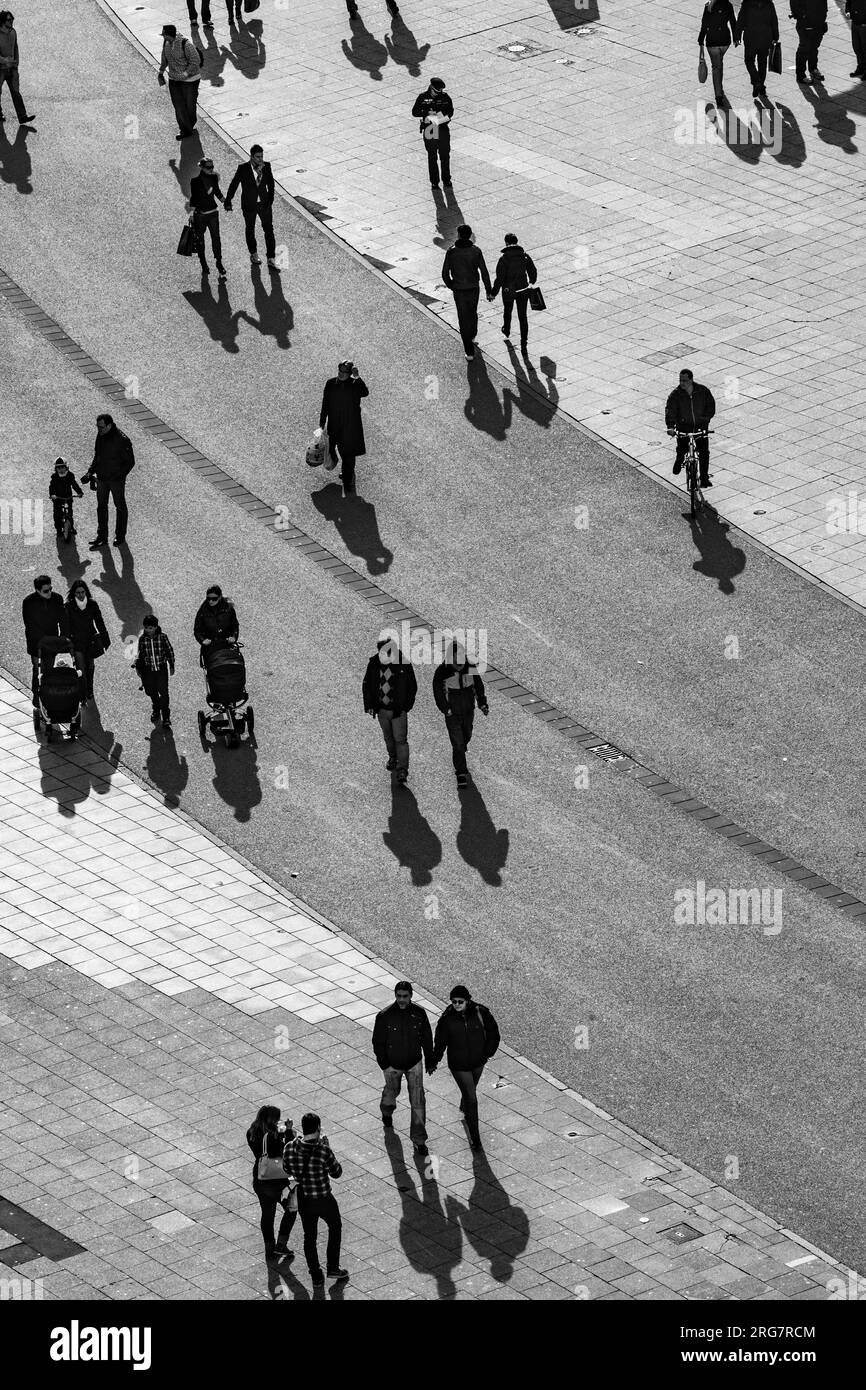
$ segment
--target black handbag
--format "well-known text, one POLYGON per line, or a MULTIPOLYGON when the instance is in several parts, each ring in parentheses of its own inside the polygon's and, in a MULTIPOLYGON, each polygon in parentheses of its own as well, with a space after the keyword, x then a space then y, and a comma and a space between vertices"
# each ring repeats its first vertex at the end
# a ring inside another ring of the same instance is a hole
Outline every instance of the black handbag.
POLYGON ((546 305, 543 294, 540 287, 536 286, 532 286, 529 290, 528 299, 530 308, 536 311, 542 311, 546 309, 546 305))
POLYGON ((196 252, 196 234, 191 218, 183 228, 180 237, 177 249, 177 254, 183 256, 193 256, 196 252))
POLYGON ((769 58, 769 70, 776 74, 782 74, 782 53, 780 41, 774 41, 771 48, 769 58))

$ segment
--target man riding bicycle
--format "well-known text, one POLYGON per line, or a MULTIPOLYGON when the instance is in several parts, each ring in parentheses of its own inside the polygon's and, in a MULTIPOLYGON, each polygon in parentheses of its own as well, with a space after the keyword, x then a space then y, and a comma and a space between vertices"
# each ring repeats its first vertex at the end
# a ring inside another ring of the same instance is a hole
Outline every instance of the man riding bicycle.
MULTIPOLYGON (((693 373, 688 369, 683 369, 679 375, 679 385, 668 397, 665 410, 665 422, 669 436, 677 435, 677 446, 673 474, 677 475, 681 472, 688 448, 688 440, 683 434, 698 431, 706 431, 715 413, 716 403, 709 388, 694 381, 693 373)), ((702 490, 712 486, 709 477, 709 443, 705 432, 695 440, 700 469, 700 486, 702 490)))

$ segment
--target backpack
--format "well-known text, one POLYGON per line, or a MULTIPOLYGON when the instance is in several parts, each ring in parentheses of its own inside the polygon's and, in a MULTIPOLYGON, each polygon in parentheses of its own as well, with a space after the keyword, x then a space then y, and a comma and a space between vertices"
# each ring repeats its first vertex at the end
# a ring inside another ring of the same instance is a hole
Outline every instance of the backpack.
MULTIPOLYGON (((205 52, 199 45, 193 44, 194 49, 198 57, 199 63, 199 72, 202 68, 205 60, 205 52)), ((183 50, 188 62, 187 48, 190 46, 187 39, 183 36, 182 41, 183 50)))

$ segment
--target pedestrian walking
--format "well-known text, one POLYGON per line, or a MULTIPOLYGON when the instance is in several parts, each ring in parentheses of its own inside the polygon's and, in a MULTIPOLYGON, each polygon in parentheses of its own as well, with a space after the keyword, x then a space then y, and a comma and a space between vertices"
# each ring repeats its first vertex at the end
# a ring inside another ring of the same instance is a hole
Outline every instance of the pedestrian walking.
MULTIPOLYGON (((58 456, 49 483, 49 498, 53 504, 53 517, 56 534, 62 535, 67 507, 71 519, 73 493, 82 499, 83 492, 64 459, 58 456)), ((75 535, 76 531, 73 523, 70 534, 75 535)))
POLYGON ((520 332, 521 350, 526 353, 528 342, 528 304, 529 288, 537 281, 537 270, 529 254, 520 246, 516 234, 508 233, 504 237, 505 244, 497 264, 496 275, 492 290, 492 299, 502 290, 503 316, 502 334, 508 340, 511 335, 512 311, 516 305, 520 332))
POLYGON ((175 659, 172 645, 160 626, 157 618, 152 614, 147 614, 143 620, 143 630, 138 641, 138 652, 135 667, 142 681, 142 685, 152 704, 151 722, 156 725, 161 719, 164 730, 171 731, 169 688, 169 674, 174 675, 175 659))
MULTIPOLYGON (((201 0, 201 7, 202 27, 206 29, 213 29, 210 6, 210 0, 201 0)), ((198 27, 198 17, 195 0, 187 0, 187 8, 191 27, 198 27)))
POLYGON ((431 1068, 433 1055, 433 1038, 426 1010, 412 1002, 413 987, 409 981, 400 981, 394 986, 395 1002, 377 1014, 374 1025, 372 1043, 377 1062, 384 1074, 384 1086, 380 1103, 383 1128, 393 1129, 393 1117, 404 1074, 406 1079, 411 1112, 410 1137, 419 1155, 427 1155, 426 1104, 423 1081, 423 1070, 431 1068))
MULTIPOLYGON (((208 587, 205 600, 197 611, 194 623, 194 637, 202 648, 213 645, 222 646, 236 643, 239 635, 239 625, 237 615, 232 601, 224 596, 220 586, 215 584, 208 587)), ((203 651, 200 664, 204 666, 203 651)))
POLYGON ((382 639, 377 644, 377 653, 370 657, 362 683, 362 690, 365 713, 378 718, 388 755, 386 770, 396 771, 398 783, 406 783, 409 768, 408 715, 414 705, 417 693, 417 681, 411 661, 405 661, 399 645, 391 639, 382 639))
POLYGON ((479 1129, 477 1089, 485 1064, 496 1052, 500 1044, 500 1032, 495 1019, 489 1009, 474 1000, 467 986, 457 985, 450 992, 450 1006, 443 1012, 436 1026, 432 1062, 427 1072, 432 1073, 446 1054, 448 1067, 461 1093, 460 1109, 468 1130, 472 1149, 477 1151, 482 1148, 479 1129))
POLYGON ((796 81, 802 85, 808 85, 824 79, 818 68, 818 58, 821 42, 828 29, 827 17, 828 13, 827 0, 790 0, 790 17, 795 20, 799 43, 796 51, 795 64, 796 81))
MULTIPOLYGON (((38 704, 39 674, 39 642, 42 637, 68 637, 66 608, 60 595, 54 593, 52 580, 46 575, 39 575, 33 581, 34 592, 25 597, 22 603, 22 616, 25 632, 26 649, 32 664, 32 689, 34 706, 38 704)), ((53 669, 56 653, 46 651, 43 655, 43 663, 46 670, 53 669)))
POLYGON ((222 253, 219 220, 218 202, 225 202, 219 186, 219 175, 215 172, 213 159, 203 157, 199 162, 200 173, 191 179, 190 186, 190 204, 193 210, 193 225, 196 236, 196 248, 200 261, 203 275, 210 275, 205 252, 205 236, 209 234, 219 279, 225 280, 226 273, 222 260, 222 253))
POLYGON ((289 1182, 283 1166, 283 1156, 286 1145, 296 1137, 291 1119, 280 1124, 280 1108, 267 1105, 260 1108, 255 1119, 246 1133, 246 1139, 255 1159, 252 1178, 253 1189, 261 1208, 260 1228, 263 1236, 266 1259, 290 1262, 294 1259, 294 1253, 288 1249, 288 1242, 297 1218, 297 1202, 293 1191, 287 1194, 289 1182), (278 1204, 283 1212, 275 1241, 274 1223, 278 1204))
POLYGON ((66 603, 66 620, 67 634, 73 644, 76 665, 84 676, 85 694, 83 701, 85 705, 94 698, 93 688, 95 661, 106 652, 110 644, 110 638, 98 604, 92 597, 88 586, 81 579, 72 583, 66 603))
POLYGON ((845 11, 849 18, 851 26, 851 39, 856 61, 856 68, 849 76, 866 80, 866 0, 846 0, 845 11))
MULTIPOLYGON (((716 404, 710 389, 694 381, 693 373, 688 369, 683 369, 679 375, 679 384, 668 397, 665 410, 665 422, 669 435, 674 436, 677 431, 707 430, 716 410, 716 404)), ((709 478, 709 438, 705 435, 695 440, 700 469, 700 486, 702 490, 713 486, 709 478)), ((677 475, 681 472, 688 448, 688 440, 677 436, 677 443, 673 474, 677 475)))
POLYGON ((264 161, 263 148, 257 144, 251 147, 249 160, 238 165, 227 190, 225 200, 225 212, 232 212, 232 200, 237 187, 241 189, 241 209, 245 225, 246 242, 252 265, 262 264, 257 250, 256 231, 256 218, 260 221, 264 233, 267 264, 273 270, 278 270, 272 211, 275 194, 275 186, 271 163, 264 161))
MULTIPOLYGON (((14 25, 14 15, 8 10, 0 11, 0 100, 2 100, 2 90, 4 84, 8 86, 17 118, 20 125, 32 122, 35 118, 35 113, 27 113, 25 104, 20 94, 19 79, 19 54, 17 34, 14 25)), ((0 109, 0 123, 6 120, 0 109)))
POLYGON ((312 1112, 302 1116, 302 1137, 297 1137, 285 1146, 284 1161, 286 1171, 297 1185, 298 1210, 304 1233, 304 1253, 314 1287, 321 1287, 326 1280, 319 1261, 317 1245, 318 1224, 320 1219, 324 1221, 328 1231, 326 1259, 327 1277, 343 1283, 350 1275, 340 1264, 342 1223, 338 1204, 331 1191, 330 1178, 339 1179, 343 1170, 330 1147, 326 1136, 322 1135, 320 1117, 312 1112))
POLYGON ((450 150, 451 146, 450 122, 454 114, 453 102, 445 89, 446 85, 443 79, 435 77, 430 80, 428 88, 417 97, 412 109, 412 116, 420 119, 420 129, 426 150, 431 187, 438 188, 440 177, 445 188, 451 188, 450 150))
MULTIPOLYGON (((350 20, 355 20, 359 18, 358 8, 356 0, 346 0, 346 4, 350 20)), ((386 6, 392 16, 398 16, 400 13, 396 0, 385 0, 386 6)))
POLYGON ((458 788, 464 788, 468 782, 466 754, 472 735, 476 703, 485 717, 489 714, 484 685, 476 666, 468 661, 465 650, 459 643, 451 642, 448 652, 448 660, 437 667, 433 679, 433 692, 436 705, 444 715, 452 749, 452 757, 458 788))
POLYGON ((778 16, 772 0, 743 0, 737 18, 737 29, 744 48, 744 59, 752 84, 753 96, 767 98, 766 81, 770 50, 779 40, 778 16))
POLYGON ((480 281, 483 281, 488 300, 493 299, 493 289, 483 254, 473 242, 472 228, 464 224, 457 228, 457 241, 446 253, 442 268, 442 281, 453 293, 466 360, 473 360, 475 353, 475 340, 478 329, 478 305, 480 294, 480 281))
POLYGON ((119 429, 110 414, 97 415, 97 437, 95 441, 93 461, 81 479, 97 491, 97 535, 88 547, 93 551, 108 544, 108 506, 110 497, 115 504, 115 546, 122 546, 125 542, 128 520, 128 510, 125 495, 126 480, 135 464, 133 446, 128 436, 119 429))
POLYGON ((329 453, 332 464, 341 463, 341 476, 345 495, 355 492, 355 474, 356 458, 366 453, 361 408, 361 400, 369 395, 368 387, 360 377, 358 368, 350 359, 338 363, 337 376, 328 380, 324 388, 319 427, 328 431, 329 453))
POLYGON ((740 41, 737 21, 731 0, 706 0, 698 40, 701 49, 706 44, 710 59, 716 105, 723 108, 729 105, 723 86, 723 66, 725 54, 732 42, 736 48, 740 41))
POLYGON ((158 79, 161 86, 166 84, 165 72, 168 71, 168 86, 179 129, 176 139, 181 140, 192 135, 197 122, 197 101, 202 63, 200 53, 193 43, 184 36, 178 34, 176 26, 168 23, 162 27, 163 47, 158 79))

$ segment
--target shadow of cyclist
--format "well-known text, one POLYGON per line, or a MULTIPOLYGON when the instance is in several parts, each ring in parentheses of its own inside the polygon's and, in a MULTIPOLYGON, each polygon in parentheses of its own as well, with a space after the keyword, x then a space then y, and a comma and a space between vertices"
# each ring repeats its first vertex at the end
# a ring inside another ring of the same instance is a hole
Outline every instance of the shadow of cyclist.
POLYGON ((702 558, 693 564, 694 571, 717 580, 720 591, 729 595, 735 592, 733 578, 744 571, 746 563, 745 552, 731 544, 727 537, 730 526, 710 506, 697 507, 696 516, 690 520, 693 541, 702 558))

